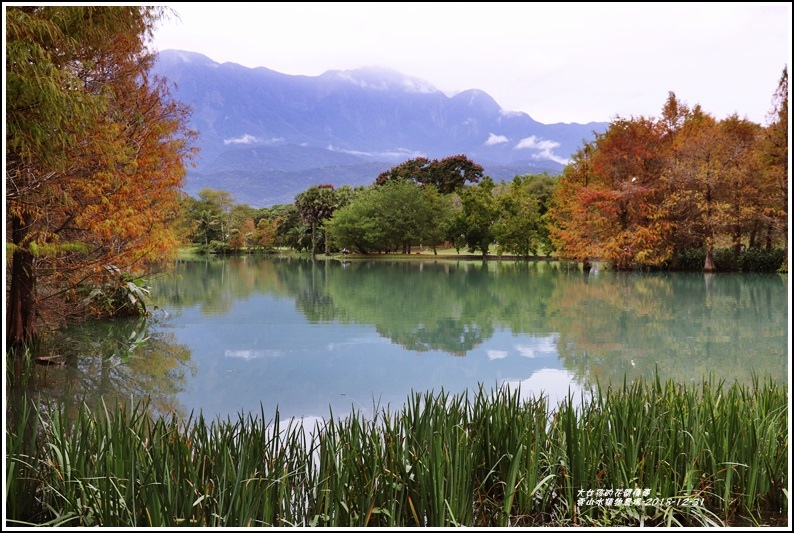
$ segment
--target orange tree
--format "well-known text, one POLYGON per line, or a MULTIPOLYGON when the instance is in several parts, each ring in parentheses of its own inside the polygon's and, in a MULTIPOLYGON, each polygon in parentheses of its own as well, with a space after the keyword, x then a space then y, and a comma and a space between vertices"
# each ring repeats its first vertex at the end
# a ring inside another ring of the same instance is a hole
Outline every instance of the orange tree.
POLYGON ((659 125, 655 122, 641 117, 637 120, 618 119, 611 124, 609 129, 574 155, 573 163, 565 169, 553 196, 547 218, 550 237, 559 256, 565 259, 586 262, 597 259, 609 262, 619 269, 629 268, 636 264, 657 264, 666 260, 670 252, 665 244, 669 226, 658 214, 659 179, 664 160, 664 142, 659 125))
POLYGON ((703 248, 706 253, 703 269, 707 271, 715 270, 714 249, 721 242, 728 242, 734 247, 737 257, 746 235, 758 224, 765 200, 759 193, 763 190, 755 152, 761 129, 758 125, 733 115, 719 122, 697 107, 686 120, 673 144, 673 150, 662 179, 664 193, 662 203, 663 209, 675 228, 673 242, 675 249, 703 248))
POLYGON ((34 339, 37 328, 48 319, 123 312, 141 311, 140 287, 134 282, 154 264, 170 257, 178 243, 172 223, 177 215, 179 189, 193 152, 190 143, 195 134, 187 129, 188 108, 172 100, 165 81, 149 74, 155 57, 146 47, 155 24, 168 13, 161 8, 118 6, 19 6, 6 8, 6 194, 7 254, 7 340, 13 343, 34 339))
POLYGON ((776 239, 788 246, 788 149, 789 143, 788 120, 788 73, 786 68, 782 72, 777 89, 773 96, 773 106, 769 115, 770 123, 763 133, 758 151, 760 168, 764 175, 762 182, 764 189, 762 193, 768 200, 762 215, 761 226, 758 230, 758 238, 763 240, 768 248, 776 239))
POLYGON ((759 248, 762 233, 767 248, 785 240, 787 214, 782 170, 787 168, 784 161, 782 116, 787 116, 787 108, 779 103, 781 94, 787 94, 785 71, 777 96, 777 120, 766 128, 734 115, 719 121, 697 106, 690 110, 670 92, 660 119, 646 118, 616 119, 605 132, 583 147, 565 170, 556 187, 546 219, 552 242, 560 259, 586 262, 597 259, 608 262, 617 269, 674 265, 679 253, 685 250, 705 251, 704 270, 715 270, 714 253, 716 247, 732 247, 737 260, 743 247, 759 248))

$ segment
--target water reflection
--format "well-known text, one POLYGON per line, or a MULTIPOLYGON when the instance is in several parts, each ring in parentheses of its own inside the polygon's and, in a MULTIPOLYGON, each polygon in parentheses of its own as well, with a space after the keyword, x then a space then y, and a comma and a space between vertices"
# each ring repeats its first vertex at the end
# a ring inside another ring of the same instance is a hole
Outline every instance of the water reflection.
POLYGON ((553 295, 548 304, 559 311, 548 324, 560 333, 559 353, 565 365, 588 383, 599 377, 602 382, 620 380, 625 371, 631 379, 636 376, 651 377, 656 369, 680 382, 697 380, 712 371, 730 381, 750 382, 754 372, 772 377, 783 385, 787 379, 788 327, 787 282, 779 275, 701 274, 634 274, 601 272, 597 282, 583 283, 579 286, 567 285, 553 295))
POLYGON ((197 368, 191 360, 191 351, 187 346, 176 342, 173 334, 160 327, 159 318, 147 319, 123 319, 89 322, 68 327, 41 341, 32 349, 37 357, 54 357, 55 365, 34 365, 29 385, 36 393, 41 402, 61 403, 68 400, 75 409, 83 402, 92 408, 104 401, 108 406, 116 403, 131 404, 146 398, 150 401, 150 410, 157 414, 183 413, 184 409, 178 400, 178 394, 184 390, 190 378, 196 375, 197 368))
POLYGON ((158 281, 154 287, 161 318, 146 325, 147 342, 136 344, 128 360, 118 354, 124 343, 140 337, 138 326, 113 336, 106 332, 72 334, 77 356, 69 368, 85 394, 151 395, 160 410, 201 410, 208 416, 234 417, 239 410, 272 413, 277 405, 282 417, 319 417, 378 406, 401 406, 411 391, 445 390, 452 392, 504 385, 520 387, 523 395, 545 393, 553 403, 570 393, 577 395, 598 381, 603 385, 659 374, 683 383, 714 373, 716 377, 748 383, 754 374, 786 383, 788 374, 787 278, 775 275, 703 274, 642 274, 572 271, 554 263, 474 262, 312 261, 247 257, 180 262, 173 275, 158 281), (111 339, 126 339, 120 348, 111 339))

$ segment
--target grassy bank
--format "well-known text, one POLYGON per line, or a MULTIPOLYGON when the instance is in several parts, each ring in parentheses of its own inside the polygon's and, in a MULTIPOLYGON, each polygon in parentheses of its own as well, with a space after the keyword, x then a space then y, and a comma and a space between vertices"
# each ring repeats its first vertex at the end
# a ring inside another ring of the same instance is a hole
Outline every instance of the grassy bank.
POLYGON ((522 400, 518 391, 483 389, 455 396, 443 392, 411 395, 401 409, 377 408, 371 419, 358 412, 308 428, 298 420, 281 421, 277 413, 240 414, 237 420, 150 419, 145 406, 71 409, 62 405, 48 413, 29 402, 13 413, 7 427, 7 525, 42 524, 73 526, 389 526, 674 525, 777 524, 788 516, 788 394, 771 381, 747 387, 704 380, 699 386, 685 387, 657 380, 592 391, 594 400, 584 403, 572 396, 551 411, 545 397, 522 400))

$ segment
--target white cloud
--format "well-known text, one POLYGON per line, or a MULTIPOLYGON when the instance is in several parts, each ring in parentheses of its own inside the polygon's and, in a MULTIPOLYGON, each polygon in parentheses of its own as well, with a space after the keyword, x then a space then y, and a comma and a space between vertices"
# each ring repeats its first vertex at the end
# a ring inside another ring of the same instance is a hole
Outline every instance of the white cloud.
POLYGON ((337 78, 348 82, 354 85, 367 89, 380 90, 382 91, 388 89, 388 85, 386 81, 381 81, 376 84, 369 81, 361 79, 354 77, 351 73, 347 72, 339 72, 335 73, 337 78))
POLYGON ((492 133, 489 133, 489 138, 486 140, 485 145, 488 146, 505 143, 509 141, 508 137, 501 135, 496 135, 492 133))
POLYGON ((505 380, 504 384, 513 390, 520 389, 522 399, 536 398, 542 395, 547 397, 549 401, 549 408, 553 409, 571 393, 576 401, 581 397, 582 390, 580 385, 576 382, 575 374, 567 370, 547 368, 539 370, 526 379, 522 380, 505 380))
POLYGON ((549 151, 560 146, 560 143, 551 140, 539 139, 535 135, 522 139, 515 147, 515 149, 528 149, 547 150, 549 151))
POLYGON ((225 145, 234 144, 257 144, 272 145, 282 143, 286 140, 282 137, 273 137, 269 139, 263 139, 246 133, 241 136, 236 138, 226 139, 223 141, 225 145))
POLYGON ((566 166, 570 161, 553 153, 554 149, 559 147, 560 143, 551 140, 543 139, 539 139, 535 135, 522 139, 513 149, 524 149, 537 150, 537 153, 531 155, 532 159, 539 160, 549 160, 557 162, 566 166))
POLYGON ((526 114, 522 111, 514 111, 502 109, 500 111, 500 115, 504 117, 516 117, 526 114))
POLYGON ((416 151, 403 148, 397 148, 392 151, 372 152, 368 152, 356 150, 350 150, 337 148, 330 144, 325 148, 329 151, 361 156, 383 158, 389 161, 406 160, 426 156, 423 153, 416 151))
POLYGON ((354 337, 345 342, 336 342, 328 343, 327 347, 328 351, 333 351, 338 348, 346 346, 378 344, 386 344, 390 342, 390 340, 382 337, 354 337))
POLYGON ((259 139, 254 136, 250 135, 246 133, 240 137, 237 138, 227 139, 224 140, 224 145, 235 144, 251 144, 260 142, 259 139))
POLYGON ((394 87, 409 93, 420 93, 427 94, 439 92, 432 84, 424 80, 406 75, 390 69, 386 69, 378 67, 365 67, 352 71, 333 71, 332 74, 339 79, 363 88, 381 91, 389 90, 394 87), (371 76, 376 73, 376 77, 371 76))
POLYGON ((514 347, 521 356, 529 358, 556 356, 557 354, 557 349, 556 344, 558 340, 558 334, 545 337, 534 337, 535 342, 532 344, 527 344, 515 345, 514 347))
POLYGON ((407 92, 427 94, 431 94, 439 91, 433 86, 433 85, 425 81, 414 78, 407 78, 401 81, 402 88, 407 92))
POLYGON ((502 359, 506 358, 508 356, 508 352, 507 351, 499 350, 487 350, 487 356, 489 360, 493 360, 502 359))
POLYGON ((284 356, 284 352, 280 350, 263 350, 259 349, 255 350, 227 350, 224 351, 224 357, 239 358, 249 360, 264 357, 278 358, 284 356))

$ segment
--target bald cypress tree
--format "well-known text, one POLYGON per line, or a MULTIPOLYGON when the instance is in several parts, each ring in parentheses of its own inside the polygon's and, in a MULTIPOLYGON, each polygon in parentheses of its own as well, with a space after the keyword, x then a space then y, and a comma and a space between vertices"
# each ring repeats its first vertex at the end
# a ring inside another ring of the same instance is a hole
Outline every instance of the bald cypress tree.
POLYGON ((11 6, 6 10, 6 91, 7 117, 6 152, 7 296, 7 342, 16 343, 34 339, 39 324, 57 316, 112 313, 119 310, 107 307, 109 289, 121 287, 176 250, 177 241, 170 223, 177 213, 179 189, 193 151, 190 142, 195 134, 187 129, 188 108, 170 99, 167 82, 149 75, 156 55, 147 48, 155 24, 168 13, 161 8, 125 6, 11 6))

